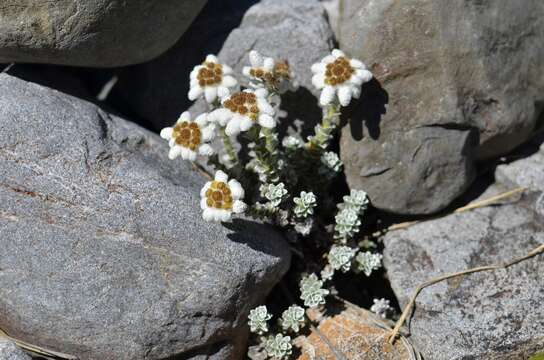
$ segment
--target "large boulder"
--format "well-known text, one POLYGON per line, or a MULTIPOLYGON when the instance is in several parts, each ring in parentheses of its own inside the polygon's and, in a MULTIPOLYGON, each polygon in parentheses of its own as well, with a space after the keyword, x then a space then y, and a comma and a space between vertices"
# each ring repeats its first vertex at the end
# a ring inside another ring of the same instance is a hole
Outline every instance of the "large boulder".
MULTIPOLYGON (((333 34, 327 21, 326 13, 322 5, 316 0, 264 0, 250 7, 255 1, 226 2, 222 0, 210 0, 194 24, 173 48, 154 61, 120 70, 118 74, 119 80, 113 89, 109 100, 112 105, 149 122, 154 129, 158 130, 173 123, 182 111, 186 110, 192 103, 186 98, 189 90, 189 74, 193 67, 202 62, 208 53, 217 54, 221 61, 233 67, 236 76, 244 86, 248 83, 241 75, 243 66, 249 64, 248 55, 250 50, 255 49, 266 55, 289 60, 300 88, 296 93, 290 93, 285 96, 284 108, 288 111, 291 119, 312 117, 319 118, 321 114, 315 96, 316 92, 311 85, 311 65, 319 60, 329 52, 333 45, 333 34)), ((208 107, 200 103, 191 109, 195 112, 206 111, 208 107)))
POLYGON ((184 32, 207 0, 138 0, 124 1, 102 0, 61 0, 57 1, 37 0, 6 0, 0 6, 0 62, 29 62, 104 67, 119 66, 147 61, 161 54, 175 43, 184 32))
POLYGON ((340 47, 350 55, 362 59, 370 68, 377 79, 363 87, 363 99, 352 111, 349 125, 342 132, 341 150, 349 185, 366 189, 376 207, 395 213, 410 214, 428 214, 441 210, 468 187, 475 177, 475 162, 507 153, 526 140, 537 126, 544 102, 544 2, 537 0, 514 2, 508 0, 458 1, 411 0, 401 1, 343 0, 338 30, 340 47))
MULTIPOLYGON (((544 255, 541 254, 505 269, 477 273, 447 280, 424 289, 417 298, 415 310, 409 324, 412 341, 427 359, 446 360, 477 359, 508 360, 526 359, 544 348, 544 277, 544 255)), ((501 191, 520 185, 529 187, 529 192, 519 199, 507 199, 502 205, 483 208, 417 224, 407 229, 389 233, 385 239, 384 263, 394 291, 401 305, 405 306, 417 285, 439 275, 484 265, 503 263, 525 255, 544 243, 544 181, 530 182, 544 173, 544 145, 541 150, 528 158, 499 167, 496 173, 503 181, 490 187, 481 197, 486 198, 501 191)))
POLYGON ((40 346, 87 359, 163 359, 175 356, 185 359, 236 359, 242 356, 247 335, 246 321, 249 309, 261 301, 285 272, 289 264, 289 251, 281 235, 266 226, 243 219, 225 225, 203 222, 199 208, 199 190, 206 180, 185 163, 167 160, 167 144, 158 136, 103 111, 94 105, 50 89, 3 74, 0 78, 0 252, 0 327, 13 337, 40 346))

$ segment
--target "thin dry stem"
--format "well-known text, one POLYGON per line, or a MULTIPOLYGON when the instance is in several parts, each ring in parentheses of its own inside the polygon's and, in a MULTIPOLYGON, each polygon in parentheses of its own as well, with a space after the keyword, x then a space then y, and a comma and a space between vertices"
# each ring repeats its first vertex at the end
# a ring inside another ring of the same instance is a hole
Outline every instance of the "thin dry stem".
POLYGON ((447 279, 472 273, 493 270, 504 269, 540 254, 544 253, 544 244, 542 244, 523 257, 517 258, 503 264, 490 265, 473 268, 453 273, 443 275, 429 280, 419 285, 415 290, 410 300, 404 309, 401 316, 397 322, 389 337, 389 342, 393 344, 401 328, 412 311, 417 297, 422 290, 427 287, 447 279))
MULTIPOLYGON (((509 197, 516 194, 521 193, 527 190, 528 188, 520 187, 494 196, 480 201, 475 202, 459 208, 453 211, 453 213, 460 213, 465 212, 470 210, 487 206, 492 204, 498 201, 509 197)), ((421 222, 440 217, 441 216, 437 216, 429 219, 414 221, 405 222, 392 225, 386 229, 388 231, 392 231, 397 230, 404 229, 421 222)))
POLYGON ((50 358, 57 359, 73 360, 77 360, 78 358, 74 356, 55 351, 41 347, 19 340, 8 335, 7 333, 0 329, 0 338, 5 338, 11 341, 21 348, 27 351, 43 356, 50 358))

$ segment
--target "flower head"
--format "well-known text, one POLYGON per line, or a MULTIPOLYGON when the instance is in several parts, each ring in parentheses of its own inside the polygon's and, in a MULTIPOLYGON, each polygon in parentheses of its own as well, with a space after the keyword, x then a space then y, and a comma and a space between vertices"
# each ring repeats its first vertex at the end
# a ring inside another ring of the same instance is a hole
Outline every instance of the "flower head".
POLYGON ((304 325, 305 321, 304 317, 305 315, 305 310, 301 307, 296 305, 292 305, 286 310, 282 314, 281 321, 280 319, 281 325, 283 330, 286 331, 290 329, 295 332, 299 331, 301 325, 304 325))
POLYGON ((192 120, 190 113, 186 111, 181 114, 174 127, 166 127, 160 132, 161 137, 169 141, 170 150, 168 158, 173 159, 179 156, 186 160, 194 161, 198 154, 208 156, 213 154, 213 150, 209 143, 213 138, 215 134, 215 124, 209 124, 207 119, 208 115, 204 114, 199 115, 196 119, 192 120))
POLYGON ((294 211, 296 216, 304 218, 314 213, 314 207, 316 206, 316 202, 317 198, 312 192, 307 192, 303 191, 300 193, 300 197, 295 197, 293 200, 296 206, 295 205, 294 211))
POLYGON ((290 151, 294 151, 298 148, 302 147, 303 143, 302 139, 298 136, 289 135, 284 138, 283 137, 282 143, 283 147, 290 151))
POLYGON ((342 51, 335 49, 331 54, 325 57, 318 63, 312 65, 311 69, 314 74, 312 81, 313 85, 318 89, 322 90, 320 98, 320 105, 325 106, 331 104, 337 97, 341 106, 347 106, 350 102, 352 98, 359 98, 362 84, 372 79, 372 73, 366 69, 365 65, 361 61, 354 59, 349 59, 342 51))
POLYGON ((390 301, 384 298, 380 298, 382 299, 373 299, 373 304, 370 309, 372 312, 378 315, 383 318, 386 318, 389 312, 391 312, 392 308, 390 305, 390 301))
POLYGON ((251 310, 248 316, 250 329, 251 332, 256 333, 260 335, 268 331, 267 321, 272 318, 272 315, 268 313, 266 306, 262 305, 264 306, 259 306, 251 310))
POLYGON ((218 123, 222 126, 226 126, 225 133, 230 136, 235 135, 241 132, 248 130, 256 123, 265 128, 273 128, 277 125, 273 116, 275 112, 273 108, 266 99, 267 93, 266 89, 251 90, 247 89, 241 92, 235 93, 222 100, 222 107, 210 113, 210 120, 218 123))
POLYGON ((290 67, 287 61, 279 61, 269 57, 263 57, 257 50, 252 50, 249 54, 250 66, 243 67, 243 74, 248 77, 256 83, 251 85, 258 87, 263 85, 278 92, 282 93, 288 90, 291 84, 292 76, 290 67))
POLYGON ((301 293, 300 298, 304 301, 304 305, 310 307, 315 307, 325 303, 325 296, 329 294, 329 290, 322 288, 323 284, 323 281, 318 279, 318 277, 314 274, 310 275, 302 278, 300 282, 300 289, 301 293))
POLYGON ((363 272, 366 276, 370 276, 373 271, 379 269, 381 266, 381 261, 383 256, 380 254, 376 254, 369 252, 359 252, 355 259, 357 266, 357 270, 363 272))
POLYGON ((203 95, 208 103, 213 103, 218 97, 222 99, 230 94, 229 88, 235 87, 237 83, 236 79, 232 76, 232 69, 226 65, 220 64, 216 56, 212 55, 208 55, 203 63, 194 67, 194 68, 190 74, 190 90, 187 97, 192 101, 203 95))
POLYGON ((333 245, 330 250, 327 256, 329 263, 334 270, 341 270, 342 272, 346 272, 350 270, 351 266, 351 261, 357 251, 347 246, 341 246, 333 245))
POLYGON ((244 190, 238 181, 234 179, 228 180, 228 176, 222 171, 218 170, 213 181, 207 182, 201 191, 201 207, 203 211, 203 218, 207 221, 230 221, 232 213, 240 214, 244 212, 247 206, 242 200, 244 196, 244 190))
POLYGON ((281 334, 276 334, 275 336, 271 335, 264 341, 264 348, 268 356, 273 359, 284 359, 288 357, 292 353, 292 349, 291 338, 288 336, 284 336, 281 334))

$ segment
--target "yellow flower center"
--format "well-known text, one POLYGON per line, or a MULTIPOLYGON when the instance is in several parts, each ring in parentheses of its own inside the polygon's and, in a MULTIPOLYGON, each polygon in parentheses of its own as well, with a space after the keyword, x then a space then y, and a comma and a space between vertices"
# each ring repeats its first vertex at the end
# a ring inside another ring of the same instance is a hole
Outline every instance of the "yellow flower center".
POLYGON ((226 183, 219 181, 213 181, 209 189, 205 192, 206 202, 207 206, 213 208, 227 210, 231 210, 233 205, 233 200, 230 188, 226 183))
POLYGON ((197 123, 193 122, 184 121, 175 125, 172 136, 175 140, 176 144, 188 148, 194 152, 201 143, 201 131, 197 123))
POLYGON ((272 71, 267 71, 262 68, 250 68, 250 76, 257 78, 266 83, 270 86, 274 88, 278 88, 282 80, 288 80, 291 78, 289 64, 285 61, 280 61, 275 63, 272 71))
POLYGON ((334 62, 327 64, 325 74, 325 83, 332 86, 341 84, 345 82, 350 79, 355 70, 350 64, 348 59, 342 56, 342 57, 337 58, 334 62))
POLYGON ((222 82, 222 65, 217 63, 209 62, 204 62, 202 68, 198 71, 197 78, 198 82, 201 87, 219 84, 222 82))
POLYGON ((254 121, 258 120, 259 110, 257 103, 256 95, 252 93, 244 92, 239 92, 232 95, 229 99, 224 102, 223 106, 229 110, 234 113, 238 113, 242 115, 247 116, 254 121))

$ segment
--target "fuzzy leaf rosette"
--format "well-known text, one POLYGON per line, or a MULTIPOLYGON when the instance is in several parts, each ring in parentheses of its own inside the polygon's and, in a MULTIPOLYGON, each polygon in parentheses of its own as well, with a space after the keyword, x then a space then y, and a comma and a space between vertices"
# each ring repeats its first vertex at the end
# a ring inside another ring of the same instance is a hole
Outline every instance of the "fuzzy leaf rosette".
POLYGON ((161 130, 160 136, 168 141, 170 147, 169 158, 174 159, 180 156, 185 160, 195 161, 198 155, 209 156, 213 154, 213 150, 209 143, 213 138, 215 133, 214 131, 215 125, 207 121, 208 114, 202 114, 192 121, 190 113, 187 111, 182 113, 174 127, 167 127, 161 130))
POLYGON ((208 181, 201 190, 201 206, 203 219, 207 221, 221 221, 223 222, 230 221, 233 213, 240 214, 244 212, 247 206, 242 200, 244 197, 244 190, 239 182, 234 179, 229 180, 227 174, 220 170, 215 173, 214 181, 208 181))
POLYGON ((225 126, 225 133, 230 136, 236 135, 251 128, 256 123, 265 128, 273 128, 277 125, 274 116, 275 112, 273 108, 266 99, 268 93, 266 89, 261 88, 256 90, 247 89, 243 91, 235 93, 222 100, 222 107, 213 111, 209 115, 210 121, 216 122, 221 126, 225 126))

